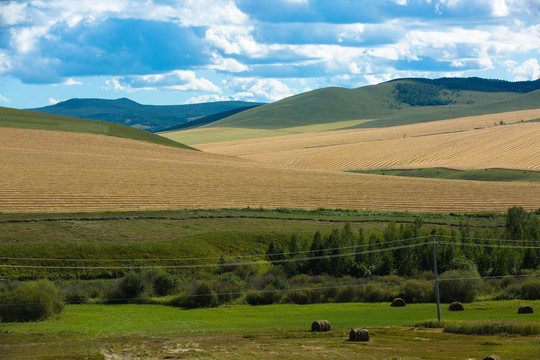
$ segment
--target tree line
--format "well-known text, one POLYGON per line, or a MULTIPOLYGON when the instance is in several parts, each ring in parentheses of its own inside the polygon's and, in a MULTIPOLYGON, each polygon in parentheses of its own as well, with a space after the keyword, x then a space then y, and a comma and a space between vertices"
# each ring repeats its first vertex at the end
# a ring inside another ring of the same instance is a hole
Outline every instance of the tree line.
POLYGON ((540 220, 535 212, 528 212, 520 207, 514 207, 507 210, 504 229, 488 229, 472 228, 466 221, 462 220, 458 229, 436 228, 425 227, 421 218, 417 217, 414 223, 397 225, 390 222, 382 232, 373 232, 367 233, 361 228, 355 232, 349 223, 340 229, 333 229, 329 234, 315 233, 311 241, 301 241, 297 235, 292 235, 287 243, 283 244, 273 241, 269 244, 265 258, 280 267, 290 276, 301 274, 364 277, 373 275, 382 276, 393 274, 407 277, 426 271, 433 271, 433 250, 431 245, 426 244, 434 239, 436 243, 438 270, 442 272, 450 270, 476 270, 483 276, 498 276, 521 273, 524 269, 537 269, 540 263, 540 252, 532 247, 540 246, 540 220))

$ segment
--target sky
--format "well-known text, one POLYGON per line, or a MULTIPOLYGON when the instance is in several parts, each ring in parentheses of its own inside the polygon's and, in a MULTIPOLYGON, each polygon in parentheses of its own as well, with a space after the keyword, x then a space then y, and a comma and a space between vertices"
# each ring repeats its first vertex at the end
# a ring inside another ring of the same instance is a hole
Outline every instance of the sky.
POLYGON ((129 98, 143 104, 182 104, 231 100, 270 102, 315 89, 332 86, 354 88, 404 77, 480 77, 512 81, 540 79, 540 0, 203 0, 42 0, 20 1, 0 0, 0 106, 22 108, 46 106, 71 98, 129 98))

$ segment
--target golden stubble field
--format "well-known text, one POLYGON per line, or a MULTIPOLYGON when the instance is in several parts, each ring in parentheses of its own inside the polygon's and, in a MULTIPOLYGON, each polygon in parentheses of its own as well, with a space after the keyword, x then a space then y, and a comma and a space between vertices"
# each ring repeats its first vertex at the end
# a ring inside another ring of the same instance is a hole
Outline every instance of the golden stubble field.
POLYGON ((173 148, 132 140, 89 134, 6 128, 0 128, 0 212, 61 212, 115 210, 262 207, 267 208, 286 207, 312 209, 320 207, 376 210, 458 212, 477 211, 505 211, 509 206, 519 205, 531 210, 540 207, 540 184, 524 183, 492 183, 422 179, 354 174, 330 171, 292 169, 239 158, 173 148))
POLYGON ((318 132, 268 138, 195 145, 199 149, 208 152, 237 156, 267 163, 297 168, 342 171, 366 169, 399 169, 443 167, 466 170, 488 168, 504 168, 540 171, 540 122, 522 123, 521 121, 540 118, 540 109, 470 117, 385 128, 356 129, 318 132), (502 120, 506 125, 499 125, 502 120))

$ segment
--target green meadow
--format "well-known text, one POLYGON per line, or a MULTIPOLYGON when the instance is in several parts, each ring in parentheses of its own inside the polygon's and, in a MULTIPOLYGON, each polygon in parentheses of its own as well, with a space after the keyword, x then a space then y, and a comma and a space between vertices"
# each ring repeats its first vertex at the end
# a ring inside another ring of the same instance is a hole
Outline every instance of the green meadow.
MULTIPOLYGON (((244 305, 223 306, 218 308, 185 310, 159 305, 68 305, 63 313, 56 318, 37 323, 0 323, 0 355, 10 359, 85 359, 135 358, 168 359, 188 358, 195 359, 218 359, 251 358, 266 359, 289 358, 307 359, 315 357, 342 358, 359 357, 370 359, 445 359, 481 358, 490 354, 497 354, 503 359, 534 359, 540 350, 539 334, 526 336, 504 333, 487 336, 446 333, 443 328, 428 328, 414 323, 436 319, 436 308, 434 304, 414 304, 401 308, 391 308, 388 303, 347 303, 340 304, 248 306, 244 305), (347 342, 349 329, 360 327, 370 330, 370 342, 347 342), (332 324, 332 331, 325 333, 310 333, 312 321, 326 319, 332 324)), ((521 301, 498 301, 467 304, 465 312, 450 312, 446 310, 448 304, 443 304, 442 317, 447 323, 489 324, 504 321, 518 327, 528 326, 540 330, 540 318, 539 314, 518 315, 516 310, 521 301)), ((536 309, 540 301, 528 301, 536 309)))
POLYGON ((388 169, 364 170, 352 171, 358 173, 394 176, 417 177, 446 179, 465 180, 488 181, 505 181, 509 182, 513 181, 528 182, 540 182, 540 172, 536 171, 531 171, 507 169, 493 169, 460 170, 444 168, 425 168, 421 169, 388 169))

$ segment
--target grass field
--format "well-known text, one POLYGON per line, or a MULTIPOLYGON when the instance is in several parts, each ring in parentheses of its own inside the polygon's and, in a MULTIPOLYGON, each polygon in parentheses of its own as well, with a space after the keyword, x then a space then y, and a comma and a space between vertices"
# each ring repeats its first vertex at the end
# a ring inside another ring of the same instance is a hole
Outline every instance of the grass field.
POLYGON ((0 160, 0 212, 60 212, 124 210, 221 208, 244 208, 248 207, 317 209, 321 207, 366 210, 425 212, 457 212, 504 211, 514 205, 536 210, 540 202, 540 185, 527 183, 491 183, 487 186, 480 182, 454 181, 397 177, 292 169, 236 158, 180 149, 127 139, 91 134, 22 129, 4 128, 0 132, 0 148, 3 155, 0 160))
POLYGON ((444 167, 453 169, 468 170, 491 168, 500 168, 539 171, 540 167, 540 126, 538 122, 524 122, 540 116, 540 109, 462 118, 385 128, 344 130, 309 133, 270 138, 195 145, 203 151, 242 157, 262 162, 297 168, 340 171, 379 169, 400 169, 444 167))
POLYGON ((540 182, 540 171, 534 171, 513 170, 505 169, 492 169, 470 170, 460 170, 441 168, 428 168, 424 169, 390 169, 368 170, 361 170, 355 172, 362 173, 395 176, 420 177, 429 178, 452 179, 463 180, 492 181, 517 181, 540 182))
POLYGON ((371 120, 349 120, 351 121, 331 122, 327 123, 269 130, 265 129, 257 129, 226 127, 204 127, 188 130, 164 132, 159 134, 174 141, 182 141, 182 143, 190 145, 196 144, 217 142, 225 140, 238 140, 289 135, 294 134, 333 130, 351 127, 371 120))
MULTIPOLYGON (((488 354, 497 354, 503 359, 535 359, 540 349, 540 339, 538 335, 525 336, 504 334, 488 336, 448 334, 438 329, 427 329, 411 327, 415 322, 437 318, 434 304, 409 305, 404 308, 391 308, 388 303, 373 304, 349 303, 343 304, 246 306, 230 306, 213 309, 184 310, 157 305, 69 305, 58 318, 36 323, 0 324, 0 352, 6 359, 31 359, 78 358, 103 359, 130 358, 155 359, 159 358, 228 359, 244 358, 251 359, 307 359, 323 357, 338 359, 357 357, 359 352, 367 359, 453 359, 481 359, 488 354), (366 343, 347 342, 349 329, 364 326, 370 330, 370 341, 366 343), (329 333, 310 333, 311 322, 325 318, 333 325, 329 333)), ((466 312, 448 312, 443 304, 442 318, 447 321, 509 321, 536 326, 540 324, 539 314, 517 315, 518 301, 468 303, 466 312)), ((540 306, 540 301, 529 301, 534 308, 540 306)))

